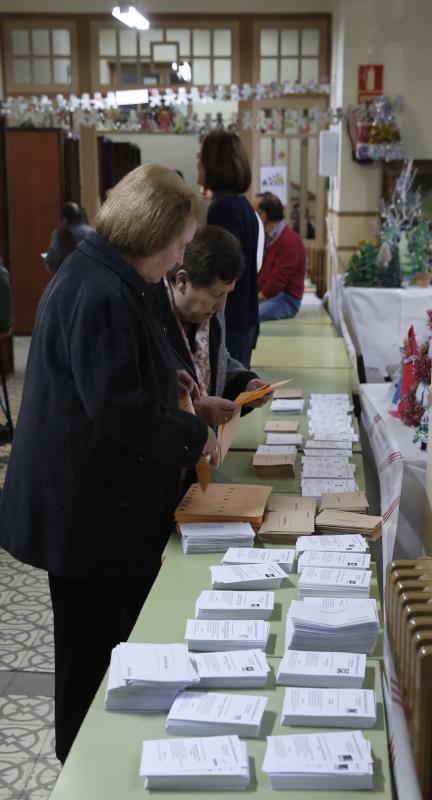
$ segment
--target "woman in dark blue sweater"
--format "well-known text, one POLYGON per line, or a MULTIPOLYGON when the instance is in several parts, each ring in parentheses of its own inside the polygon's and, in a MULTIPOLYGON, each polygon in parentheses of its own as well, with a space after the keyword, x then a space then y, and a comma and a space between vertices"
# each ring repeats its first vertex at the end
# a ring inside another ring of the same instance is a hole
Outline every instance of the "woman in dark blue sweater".
POLYGON ((244 256, 245 266, 243 274, 228 298, 225 311, 227 348, 231 355, 249 369, 252 350, 257 336, 258 316, 257 257, 259 224, 255 211, 244 195, 251 183, 251 169, 245 148, 238 134, 223 130, 213 130, 204 137, 199 155, 198 164, 198 179, 203 188, 213 194, 208 213, 207 224, 223 226, 239 240, 244 256))

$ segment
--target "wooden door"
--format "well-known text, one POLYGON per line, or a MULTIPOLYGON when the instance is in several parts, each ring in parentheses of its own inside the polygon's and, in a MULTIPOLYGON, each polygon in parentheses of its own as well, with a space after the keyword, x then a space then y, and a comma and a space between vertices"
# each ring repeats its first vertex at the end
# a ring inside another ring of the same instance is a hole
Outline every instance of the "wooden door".
POLYGON ((33 328, 38 302, 51 277, 45 267, 41 254, 47 251, 52 233, 61 220, 63 200, 62 131, 53 129, 40 130, 7 129, 8 206, 10 263, 14 309, 14 332, 18 334, 30 334, 33 328))

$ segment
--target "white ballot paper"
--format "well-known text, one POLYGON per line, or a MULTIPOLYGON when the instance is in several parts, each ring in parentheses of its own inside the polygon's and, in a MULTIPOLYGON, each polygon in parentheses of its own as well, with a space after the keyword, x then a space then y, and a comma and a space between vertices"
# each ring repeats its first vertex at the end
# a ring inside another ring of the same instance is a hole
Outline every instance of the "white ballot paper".
POLYGON ((331 429, 323 428, 316 428, 309 432, 313 438, 312 440, 314 445, 319 441, 326 441, 327 447, 331 441, 339 448, 347 441, 351 444, 358 441, 358 435, 350 430, 342 430, 336 431, 333 425, 331 429))
POLYGON ((302 496, 318 498, 323 494, 328 493, 353 492, 358 489, 357 482, 353 479, 325 478, 302 478, 301 482, 302 496))
MULTIPOLYGON (((337 448, 338 443, 331 443, 336 445, 334 448, 315 448, 311 447, 305 448, 304 455, 302 458, 303 463, 306 459, 319 458, 332 458, 336 459, 342 458, 350 464, 349 460, 352 456, 352 449, 337 448)), ((310 444, 314 444, 313 440, 310 444)))
POLYGON ((298 559, 297 570, 299 574, 307 567, 315 567, 319 568, 328 567, 334 569, 338 568, 343 570, 356 569, 365 570, 369 569, 371 556, 367 553, 335 552, 330 552, 311 550, 307 550, 302 553, 298 559))
POLYGON ((265 564, 223 565, 210 566, 212 581, 212 587, 216 589, 279 589, 283 580, 287 577, 287 573, 275 562, 271 562, 265 564))
POLYGON ((376 709, 375 694, 374 690, 345 688, 339 689, 328 688, 294 687, 288 687, 285 692, 281 718, 281 725, 296 725, 312 727, 316 725, 329 727, 356 728, 372 728, 376 721, 376 709))
POLYGON ((207 523, 202 522, 198 523, 181 523, 178 525, 182 538, 182 546, 185 553, 225 552, 231 546, 239 547, 252 545, 254 540, 255 533, 250 523, 244 522, 211 522, 207 523))
POLYGON ((145 788, 152 789, 193 791, 220 790, 228 791, 245 790, 250 783, 249 762, 246 744, 236 736, 215 736, 203 738, 199 737, 154 740, 143 742, 140 770, 140 774, 145 780, 145 788))
POLYGON ((296 544, 296 552, 297 556, 305 551, 344 552, 365 553, 370 549, 367 540, 359 534, 327 534, 323 535, 302 536, 297 539, 296 544))
POLYGON ((380 626, 376 603, 374 599, 354 599, 327 597, 309 597, 303 601, 299 600, 291 602, 286 621, 286 632, 285 649, 330 651, 364 653, 370 655, 374 652, 380 626))
POLYGON ((203 653, 195 653, 191 658, 192 663, 198 675, 199 681, 197 688, 215 689, 224 688, 234 689, 243 688, 264 688, 267 682, 270 669, 263 651, 258 649, 249 650, 203 653))
POLYGON ((112 652, 108 678, 108 685, 105 697, 105 708, 110 711, 151 712, 168 710, 178 693, 188 686, 196 684, 198 677, 191 663, 187 647, 183 644, 145 644, 128 642, 117 645, 112 652))
POLYGON ((295 551, 293 548, 273 548, 269 549, 253 548, 229 548, 222 558, 222 564, 234 565, 245 564, 267 564, 272 562, 277 563, 280 568, 287 574, 292 573, 295 551))
POLYGON ((353 479, 356 469, 356 465, 350 463, 345 459, 336 459, 330 458, 326 459, 312 458, 304 458, 302 465, 302 479, 307 478, 353 479))
POLYGON ((347 393, 311 393, 310 396, 309 401, 311 405, 318 403, 325 403, 345 406, 352 407, 352 403, 350 398, 347 393))
POLYGON ((337 441, 327 440, 320 440, 316 439, 310 440, 305 441, 305 455, 309 449, 326 449, 332 450, 334 449, 339 450, 344 450, 349 451, 349 454, 352 455, 352 442, 347 440, 345 441, 341 440, 337 441))
POLYGON ((258 619, 267 620, 271 617, 274 607, 274 592, 256 591, 205 590, 203 590, 195 602, 195 613, 197 619, 220 619, 224 620, 235 619, 258 619))
POLYGON ((185 636, 190 651, 228 651, 256 649, 265 650, 269 636, 270 626, 268 622, 261 620, 198 620, 187 620, 185 636))
POLYGON ((365 654, 343 652, 309 651, 287 650, 280 662, 276 680, 276 684, 299 687, 353 688, 360 688, 363 684, 365 676, 366 660, 365 654))
POLYGON ((304 404, 304 399, 274 399, 271 403, 270 407, 270 411, 278 413, 299 414, 303 414, 304 404))
POLYGON ((299 599, 311 596, 324 597, 323 596, 349 598, 369 598, 371 571, 363 569, 344 569, 307 566, 301 572, 298 583, 299 599))
MULTIPOLYGON (((258 446, 256 451, 256 455, 260 456, 279 455, 277 456, 288 455, 297 455, 297 447, 294 445, 276 445, 262 444, 258 446)), ((282 435, 296 435, 294 434, 279 434, 282 435)))
POLYGON ((360 731, 324 733, 280 736, 268 736, 267 747, 262 770, 269 774, 273 789, 338 790, 373 789, 373 761, 370 743, 360 731))
POLYGON ((168 734, 189 735, 200 735, 204 736, 233 734, 250 738, 259 738, 261 722, 268 701, 268 697, 243 694, 227 694, 220 692, 182 692, 175 700, 166 718, 165 727, 168 734))
POLYGON ((287 433, 267 433, 266 442, 267 445, 294 445, 297 447, 301 447, 303 441, 303 437, 301 434, 287 433))

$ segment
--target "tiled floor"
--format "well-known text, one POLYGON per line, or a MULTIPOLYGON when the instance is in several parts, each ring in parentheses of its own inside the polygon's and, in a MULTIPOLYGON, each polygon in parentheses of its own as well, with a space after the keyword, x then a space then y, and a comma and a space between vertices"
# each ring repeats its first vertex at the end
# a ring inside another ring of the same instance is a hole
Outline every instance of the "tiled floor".
MULTIPOLYGON (((54 678, 52 619, 47 577, 46 573, 19 562, 0 549, 0 800, 47 800, 55 783, 60 766, 54 754, 53 708, 54 678)), ((14 419, 18 413, 29 343, 29 338, 16 338, 15 343, 15 374, 8 379, 9 398, 14 419)), ((3 484, 10 447, 0 445, 0 488, 3 484)))

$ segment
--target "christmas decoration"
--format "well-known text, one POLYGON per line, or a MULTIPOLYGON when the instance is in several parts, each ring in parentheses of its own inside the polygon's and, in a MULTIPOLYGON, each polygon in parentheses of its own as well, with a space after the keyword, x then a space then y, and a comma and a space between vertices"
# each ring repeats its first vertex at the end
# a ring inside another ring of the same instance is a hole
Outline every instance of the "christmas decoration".
MULTIPOLYGON (((416 340, 412 325, 401 350, 402 358, 401 370, 396 380, 396 389, 393 401, 397 405, 397 409, 389 412, 393 416, 398 418, 406 425, 416 429, 413 440, 414 443, 418 443, 423 451, 427 446, 429 419, 429 388, 431 380, 432 350, 432 338, 431 334, 419 347, 416 340)), ((428 310, 428 328, 432 332, 432 310, 428 310)))
POLYGON ((359 163, 368 163, 379 160, 397 160, 403 158, 403 148, 399 129, 396 118, 396 113, 402 110, 401 98, 397 98, 393 103, 387 96, 382 95, 371 102, 367 102, 348 110, 346 117, 348 134, 352 145, 353 157, 359 163))
POLYGON ((345 281, 345 285, 352 286, 358 286, 369 287, 377 285, 376 252, 375 247, 369 242, 361 241, 359 247, 350 260, 347 269, 345 281))

